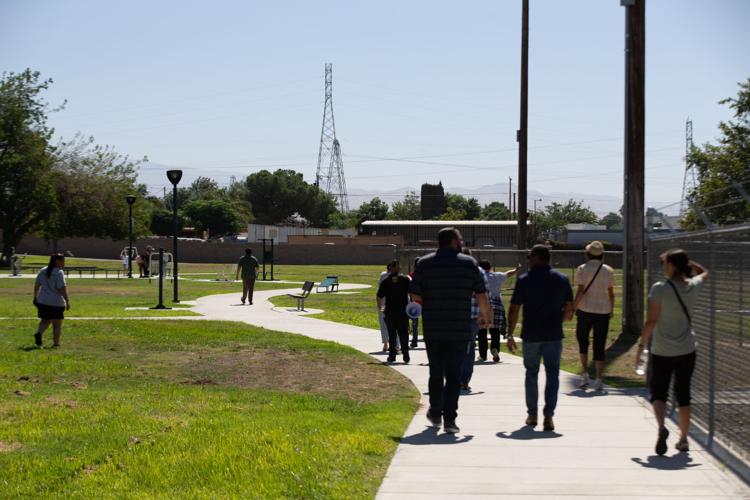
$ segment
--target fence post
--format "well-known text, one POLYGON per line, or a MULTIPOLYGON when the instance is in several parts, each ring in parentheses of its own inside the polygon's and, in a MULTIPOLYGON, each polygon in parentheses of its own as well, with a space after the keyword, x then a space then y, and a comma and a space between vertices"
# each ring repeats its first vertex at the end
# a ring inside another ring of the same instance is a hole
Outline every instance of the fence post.
POLYGON ((744 346, 744 302, 743 298, 744 292, 744 253, 739 251, 740 263, 738 271, 739 277, 739 301, 738 305, 739 317, 739 346, 742 347, 744 346))
MULTIPOLYGON (((708 399, 709 403, 708 426, 708 432, 706 446, 710 451, 713 447, 713 443, 715 431, 715 423, 716 361, 715 357, 716 341, 716 287, 719 276, 714 276, 710 285, 710 303, 709 326, 709 346, 708 350, 709 360, 709 390, 708 399)), ((709 237, 709 269, 716 273, 714 233, 711 233, 709 237)))

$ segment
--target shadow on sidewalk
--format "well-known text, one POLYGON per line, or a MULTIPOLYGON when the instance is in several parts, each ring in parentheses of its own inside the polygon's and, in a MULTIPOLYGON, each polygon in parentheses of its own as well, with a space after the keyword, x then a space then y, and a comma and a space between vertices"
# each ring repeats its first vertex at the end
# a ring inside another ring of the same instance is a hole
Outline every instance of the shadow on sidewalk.
POLYGON ((693 460, 688 453, 678 453, 671 456, 664 456, 652 455, 647 457, 645 461, 638 457, 631 458, 631 461, 643 467, 664 470, 681 470, 699 466, 703 464, 699 463, 693 463, 693 460))
POLYGON ((605 396, 609 393, 606 389, 602 391, 588 390, 590 391, 584 390, 580 388, 564 394, 566 395, 574 397, 587 398, 591 398, 605 396))
POLYGON ((454 434, 443 433, 439 434, 439 428, 437 427, 428 426, 422 431, 420 433, 409 436, 399 437, 392 436, 391 439, 401 444, 418 445, 451 444, 458 444, 467 442, 473 440, 473 435, 464 435, 460 437, 454 434))
POLYGON ((549 439, 562 437, 562 434, 552 431, 535 431, 531 426, 524 426, 514 431, 509 434, 505 432, 498 432, 496 436, 503 439, 525 440, 542 439, 549 439))

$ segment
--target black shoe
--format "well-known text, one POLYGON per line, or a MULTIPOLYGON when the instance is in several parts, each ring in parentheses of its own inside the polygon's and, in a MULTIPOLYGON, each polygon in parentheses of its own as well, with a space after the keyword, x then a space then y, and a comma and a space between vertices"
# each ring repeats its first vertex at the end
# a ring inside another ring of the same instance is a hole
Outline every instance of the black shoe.
POLYGON ((450 434, 456 434, 460 432, 460 430, 457 426, 454 420, 450 422, 445 422, 444 427, 444 432, 450 434))
POLYGON ((435 415, 431 409, 428 409, 426 416, 427 418, 434 427, 438 427, 442 424, 442 419, 440 415, 435 415))
POLYGON ((410 356, 406 355, 403 358, 404 365, 405 364, 409 364, 410 362, 410 356))
POLYGON ((412 342, 411 344, 410 342, 410 347, 412 348, 416 348, 418 347, 418 343, 416 342, 412 342))
POLYGON ((659 434, 655 449, 656 454, 660 456, 664 455, 667 451, 667 439, 669 435, 669 431, 664 427, 659 429, 659 434))
POLYGON ((387 361, 387 363, 392 363, 396 361, 396 357, 394 356, 388 356, 387 361))
POLYGON ((39 347, 43 346, 42 345, 42 334, 39 332, 38 332, 34 334, 35 345, 39 347))

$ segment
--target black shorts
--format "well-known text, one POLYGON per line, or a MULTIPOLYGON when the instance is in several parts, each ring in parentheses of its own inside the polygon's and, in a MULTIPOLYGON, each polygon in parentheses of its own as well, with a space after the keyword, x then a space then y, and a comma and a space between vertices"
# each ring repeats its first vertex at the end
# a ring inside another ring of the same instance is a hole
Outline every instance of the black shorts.
POLYGON ((593 357, 594 361, 605 361, 605 350, 610 318, 608 314, 600 314, 587 312, 578 310, 576 311, 577 321, 576 334, 579 345, 579 354, 587 354, 589 345, 589 333, 593 328, 593 357))
POLYGON ((650 383, 651 401, 667 401, 670 383, 674 373, 674 389, 678 407, 690 406, 691 400, 691 379, 695 366, 697 353, 693 352, 689 354, 678 356, 662 356, 651 354, 651 374, 650 383))
POLYGON ((65 307, 45 305, 46 304, 34 303, 37 308, 38 318, 48 320, 64 319, 64 315, 65 307))

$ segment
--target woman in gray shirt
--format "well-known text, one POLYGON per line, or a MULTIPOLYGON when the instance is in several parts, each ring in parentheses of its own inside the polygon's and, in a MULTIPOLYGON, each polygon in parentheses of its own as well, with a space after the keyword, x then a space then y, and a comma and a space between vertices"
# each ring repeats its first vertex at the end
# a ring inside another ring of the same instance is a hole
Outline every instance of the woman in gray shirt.
POLYGON ((34 336, 36 345, 42 347, 42 335, 51 323, 53 328, 53 347, 59 347, 62 330, 62 324, 64 317, 64 311, 70 309, 70 302, 68 297, 63 269, 65 263, 63 254, 53 254, 50 258, 48 265, 39 272, 35 282, 33 302, 37 309, 40 320, 38 329, 34 336))
POLYGON ((667 279, 654 284, 649 292, 648 312, 637 352, 636 363, 640 360, 643 351, 651 339, 651 379, 649 383, 653 408, 659 429, 655 450, 658 455, 666 454, 668 431, 664 426, 669 387, 673 374, 675 379, 675 393, 679 409, 680 438, 675 447, 680 451, 689 451, 687 437, 691 418, 690 395, 690 383, 696 360, 695 343, 691 322, 694 308, 701 286, 708 277, 708 272, 703 266, 690 260, 684 250, 674 249, 666 252, 660 256, 663 273, 667 279))

